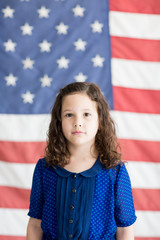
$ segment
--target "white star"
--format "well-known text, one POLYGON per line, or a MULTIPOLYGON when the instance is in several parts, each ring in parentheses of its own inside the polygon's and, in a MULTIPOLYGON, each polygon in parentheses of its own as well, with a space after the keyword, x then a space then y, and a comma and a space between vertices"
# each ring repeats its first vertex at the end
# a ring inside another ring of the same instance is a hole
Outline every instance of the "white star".
POLYGON ((67 31, 69 27, 67 26, 69 25, 65 25, 62 21, 60 24, 56 26, 57 32, 58 34, 62 34, 66 35, 68 32, 67 31))
POLYGON ((3 14, 4 12, 4 17, 7 18, 7 17, 12 18, 13 18, 13 14, 15 11, 15 10, 10 8, 10 6, 5 7, 7 8, 2 9, 3 14))
POLYGON ((63 55, 61 58, 57 60, 58 66, 60 68, 66 68, 64 69, 68 68, 68 63, 69 65, 70 60, 65 58, 63 55))
POLYGON ((95 21, 94 22, 94 23, 90 25, 92 29, 92 32, 95 33, 97 32, 100 33, 102 32, 103 24, 99 23, 101 22, 95 21))
POLYGON ((80 50, 84 51, 85 49, 85 45, 86 47, 87 42, 82 40, 82 39, 79 38, 75 43, 74 41, 74 44, 76 48, 77 51, 80 50))
POLYGON ((81 5, 76 5, 76 7, 71 10, 74 12, 74 16, 77 17, 78 16, 83 17, 84 15, 85 8, 81 7, 79 6, 81 5))
POLYGON ((8 41, 4 43, 5 49, 5 51, 9 52, 8 51, 14 52, 15 50, 15 48, 17 44, 15 43, 10 39, 8 41))
POLYGON ((5 77, 6 83, 8 86, 12 85, 10 86, 15 86, 16 85, 17 77, 16 78, 13 74, 9 74, 9 75, 5 77))
POLYGON ((32 31, 34 27, 30 26, 28 23, 24 23, 26 24, 20 27, 22 31, 22 34, 25 35, 32 35, 32 31))
POLYGON ((48 18, 49 16, 50 9, 48 9, 44 6, 41 6, 41 8, 37 10, 38 14, 39 14, 39 18, 48 18))
POLYGON ((45 86, 50 87, 51 86, 52 78, 49 78, 48 75, 45 74, 41 79, 40 77, 40 80, 42 84, 40 85, 43 87, 47 87, 45 86))
POLYGON ((23 99, 24 104, 25 103, 29 103, 32 104, 33 102, 33 100, 35 96, 35 94, 31 94, 31 92, 29 91, 25 91, 27 92, 21 95, 23 99))
POLYGON ((47 41, 48 40, 43 40, 44 41, 39 44, 39 45, 41 49, 40 51, 43 52, 50 52, 50 48, 52 44, 47 41))
POLYGON ((24 65, 24 69, 32 69, 33 67, 34 61, 27 57, 24 61, 23 59, 22 62, 24 65))
POLYGON ((77 82, 85 82, 88 77, 81 72, 79 74, 74 77, 75 78, 77 82))
POLYGON ((105 59, 102 57, 99 56, 101 55, 96 55, 95 57, 90 60, 93 62, 93 66, 96 67, 102 67, 103 65, 103 63, 105 59))

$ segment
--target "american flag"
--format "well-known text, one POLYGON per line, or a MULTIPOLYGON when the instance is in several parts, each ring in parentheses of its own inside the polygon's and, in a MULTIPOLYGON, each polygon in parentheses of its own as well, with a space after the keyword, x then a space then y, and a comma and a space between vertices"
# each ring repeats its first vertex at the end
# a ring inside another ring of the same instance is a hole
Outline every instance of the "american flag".
POLYGON ((46 140, 46 134, 50 118, 50 112, 58 91, 67 84, 76 81, 96 82, 109 102, 111 113, 116 123, 118 137, 122 147, 123 159, 129 162, 127 166, 131 178, 136 211, 138 219, 135 225, 135 240, 160 240, 160 159, 159 155, 160 143, 160 36, 160 0, 46 0, 0 0, 0 7, 0 107, 0 240, 24 240, 25 238, 28 219, 27 215, 29 204, 30 191, 33 171, 35 164, 39 158, 43 157, 46 140))

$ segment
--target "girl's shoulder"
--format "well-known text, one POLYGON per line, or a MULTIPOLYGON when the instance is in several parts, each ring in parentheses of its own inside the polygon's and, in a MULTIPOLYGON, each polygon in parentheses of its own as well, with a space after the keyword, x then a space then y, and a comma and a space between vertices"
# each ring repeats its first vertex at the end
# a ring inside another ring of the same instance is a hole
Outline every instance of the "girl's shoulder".
POLYGON ((36 164, 36 168, 40 168, 38 169, 43 170, 46 168, 46 163, 45 158, 41 158, 41 160, 40 158, 36 164))
POLYGON ((51 165, 46 161, 45 157, 40 159, 39 159, 37 163, 36 162, 35 170, 37 170, 41 173, 43 173, 47 171, 48 172, 49 171, 54 172, 54 169, 56 169, 56 165, 51 165))
POLYGON ((125 163, 120 163, 122 164, 119 164, 115 166, 114 166, 111 168, 107 169, 104 167, 103 167, 101 172, 100 174, 107 176, 113 180, 115 181, 115 180, 119 178, 123 178, 127 176, 126 175, 128 176, 128 172, 126 168, 125 163))
POLYGON ((41 158, 41 160, 40 158, 36 164, 35 169, 35 173, 38 175, 43 175, 46 170, 47 170, 49 166, 45 159, 46 158, 41 158))

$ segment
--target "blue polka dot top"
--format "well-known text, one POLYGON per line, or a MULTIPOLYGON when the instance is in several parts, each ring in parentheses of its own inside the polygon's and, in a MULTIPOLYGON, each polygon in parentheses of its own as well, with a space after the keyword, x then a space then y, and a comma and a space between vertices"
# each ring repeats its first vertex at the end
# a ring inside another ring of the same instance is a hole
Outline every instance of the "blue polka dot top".
POLYGON ((43 240, 115 240, 115 235, 117 227, 126 227, 132 225, 136 219, 131 187, 130 180, 125 165, 110 169, 105 169, 98 158, 94 165, 89 169, 80 173, 73 173, 55 165, 55 168, 46 166, 45 159, 40 159, 35 168, 33 179, 30 202, 30 207, 28 215, 33 218, 42 219, 41 226, 44 233, 43 236, 43 240))

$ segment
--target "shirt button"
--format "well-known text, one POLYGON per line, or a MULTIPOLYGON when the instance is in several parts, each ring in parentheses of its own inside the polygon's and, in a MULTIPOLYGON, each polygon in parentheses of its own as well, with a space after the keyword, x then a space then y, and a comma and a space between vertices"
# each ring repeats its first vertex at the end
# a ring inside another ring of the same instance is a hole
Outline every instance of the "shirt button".
POLYGON ((75 193, 76 193, 76 189, 72 189, 72 192, 75 193))
POLYGON ((71 205, 71 209, 73 210, 74 209, 74 205, 71 205))
POLYGON ((72 224, 73 223, 73 219, 70 219, 69 222, 70 223, 72 224))
POLYGON ((73 177, 76 178, 76 174, 74 174, 73 177))
POLYGON ((69 234, 69 238, 72 238, 74 236, 71 234, 69 234))

